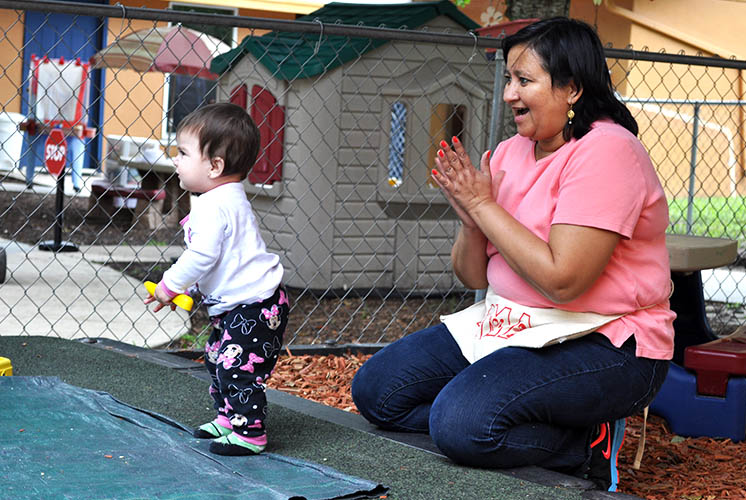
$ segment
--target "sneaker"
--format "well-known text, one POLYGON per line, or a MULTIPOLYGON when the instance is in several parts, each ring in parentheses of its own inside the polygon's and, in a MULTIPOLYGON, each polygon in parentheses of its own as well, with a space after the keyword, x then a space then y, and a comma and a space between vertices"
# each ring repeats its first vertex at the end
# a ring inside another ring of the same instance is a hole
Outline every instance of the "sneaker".
POLYGON ((599 434, 597 438, 591 443, 591 454, 590 467, 586 477, 600 488, 612 492, 617 491, 618 477, 617 463, 619 452, 624 441, 625 429, 625 419, 621 418, 613 422, 605 422, 600 425, 599 434))
POLYGON ((244 456, 260 454, 265 448, 267 441, 266 434, 257 437, 245 438, 241 438, 235 433, 230 434, 213 440, 210 444, 209 451, 215 454, 226 456, 244 456))
POLYGON ((202 425, 193 431, 193 437, 203 439, 213 439, 229 435, 232 431, 232 428, 227 428, 219 424, 217 419, 202 425))

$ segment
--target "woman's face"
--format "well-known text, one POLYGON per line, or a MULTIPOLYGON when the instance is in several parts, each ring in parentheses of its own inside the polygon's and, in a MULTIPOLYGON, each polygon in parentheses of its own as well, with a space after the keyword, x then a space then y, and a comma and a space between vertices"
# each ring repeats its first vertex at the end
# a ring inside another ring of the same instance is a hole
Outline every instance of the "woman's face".
POLYGON ((568 120, 567 112, 580 95, 572 84, 562 88, 553 88, 550 74, 543 68, 541 60, 535 51, 524 45, 516 45, 510 49, 507 59, 505 78, 504 101, 511 106, 518 133, 537 142, 537 158, 548 155, 566 143, 562 136, 563 128, 568 120))

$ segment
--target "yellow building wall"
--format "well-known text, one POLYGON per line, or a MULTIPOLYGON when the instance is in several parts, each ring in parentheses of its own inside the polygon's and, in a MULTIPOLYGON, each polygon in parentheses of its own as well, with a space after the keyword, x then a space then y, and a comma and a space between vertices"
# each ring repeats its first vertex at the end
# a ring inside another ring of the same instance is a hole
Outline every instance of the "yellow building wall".
MULTIPOLYGON (((608 0, 596 8, 590 0, 572 0, 569 16, 596 25, 602 42, 615 47, 678 54, 733 57, 746 60, 746 44, 739 40, 740 24, 746 17, 746 3, 720 0, 608 0)), ((621 95, 642 98, 699 101, 731 101, 744 100, 744 76, 740 70, 609 59, 613 82, 621 95)), ((746 193, 744 143, 744 117, 743 106, 703 104, 698 111, 699 125, 696 148, 695 165, 698 181, 695 187, 697 196, 728 196, 746 193)), ((694 104, 630 104, 630 108, 640 125, 640 137, 649 150, 669 197, 687 197, 692 157, 694 104)))
MULTIPOLYGON (((105 69, 104 114, 100 133, 104 135, 125 135, 161 139, 165 79, 164 74, 156 72, 142 73, 126 69, 105 69)), ((0 8, 0 102, 1 110, 7 112, 21 112, 21 101, 19 88, 25 80, 22 70, 22 53, 24 30, 24 12, 0 8)), ((238 0, 237 5, 255 6, 259 8, 238 8, 238 16, 293 20, 300 14, 314 10, 323 4, 300 1, 285 1, 281 2, 238 0), (277 6, 277 11, 261 10, 277 6)), ((124 20, 113 17, 108 20, 107 44, 111 43, 119 36, 124 36, 138 30, 168 25, 149 21, 128 19, 124 20)), ((167 9, 170 2, 161 0, 119 0, 126 7, 144 7, 158 9, 167 9)), ((183 3, 232 7, 236 2, 209 0, 203 3, 187 0, 179 0, 183 3)), ((251 29, 239 28, 236 33, 238 42, 251 33, 251 29)), ((254 35, 260 35, 267 30, 254 30, 254 35)))
POLYGON ((18 87, 24 79, 22 73, 22 59, 21 52, 23 45, 23 12, 4 9, 0 9, 0 68, 3 68, 0 72, 0 111, 20 113, 21 109, 21 99, 18 87))
MULTIPOLYGON (((162 123, 164 116, 163 110, 165 77, 163 73, 154 72, 143 74, 132 70, 106 69, 106 85, 104 95, 105 102, 103 134, 125 135, 161 139, 162 123)), ((152 21, 130 20, 125 21, 123 30, 121 20, 109 18, 107 43, 112 43, 118 35, 123 36, 138 30, 168 25, 166 23, 156 23, 152 21)), ((292 20, 298 16, 294 13, 245 9, 238 9, 239 16, 292 20)), ((146 1, 144 7, 156 9, 167 9, 170 3, 166 1, 146 1)), ((143 7, 142 0, 124 0, 120 2, 126 7, 143 7)), ((237 28, 237 43, 253 31, 245 28, 237 28)), ((254 35, 260 35, 267 30, 253 30, 254 35)), ((214 2, 208 2, 198 5, 208 5, 221 6, 214 2)), ((230 7, 227 2, 223 2, 223 7, 230 7)))
MULTIPOLYGON (((105 69, 104 114, 101 133, 105 135, 127 135, 141 137, 161 138, 161 123, 163 119, 164 74, 156 72, 141 73, 128 69, 105 69)), ((127 20, 123 23, 119 20, 110 17, 108 24, 107 43, 111 43, 119 36, 125 36, 135 31, 166 25, 166 23, 155 24, 151 21, 135 20, 127 20)), ((133 2, 124 1, 124 6, 135 6, 133 2)))

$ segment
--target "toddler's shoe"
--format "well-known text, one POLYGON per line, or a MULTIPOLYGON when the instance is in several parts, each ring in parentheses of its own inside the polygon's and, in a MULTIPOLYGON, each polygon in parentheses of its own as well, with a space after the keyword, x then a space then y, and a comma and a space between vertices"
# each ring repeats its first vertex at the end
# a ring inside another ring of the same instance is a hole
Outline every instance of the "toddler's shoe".
POLYGON ((265 449, 267 441, 266 434, 255 437, 241 437, 233 431, 231 434, 214 439, 210 444, 209 451, 215 454, 227 456, 242 456, 259 454, 265 449))
MULTIPOLYGON (((226 427, 220 424, 221 418, 217 418, 210 422, 203 424, 193 431, 193 437, 203 439, 213 439, 229 435, 232 431, 231 427, 226 427)), ((226 423, 227 419, 225 419, 226 423)))

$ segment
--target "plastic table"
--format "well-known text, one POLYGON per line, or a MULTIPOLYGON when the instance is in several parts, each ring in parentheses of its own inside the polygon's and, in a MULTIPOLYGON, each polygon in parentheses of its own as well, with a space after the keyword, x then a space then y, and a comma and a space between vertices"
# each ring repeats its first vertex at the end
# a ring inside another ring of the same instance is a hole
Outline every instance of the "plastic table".
POLYGON ((666 240, 674 289, 671 298, 671 307, 677 315, 674 324, 675 336, 674 357, 673 362, 683 366, 684 351, 688 346, 701 344, 718 338, 712 331, 706 317, 701 275, 700 270, 721 267, 734 262, 737 256, 737 241, 728 239, 681 235, 667 235, 666 240))

